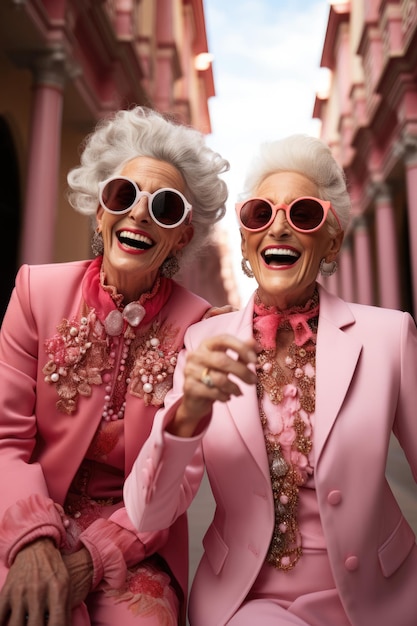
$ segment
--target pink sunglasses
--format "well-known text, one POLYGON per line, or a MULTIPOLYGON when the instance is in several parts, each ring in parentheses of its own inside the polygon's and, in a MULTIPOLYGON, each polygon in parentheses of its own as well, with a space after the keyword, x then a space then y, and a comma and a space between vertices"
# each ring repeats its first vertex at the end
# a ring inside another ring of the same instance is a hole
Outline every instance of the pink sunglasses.
POLYGON ((274 220, 279 210, 285 211, 287 221, 294 230, 304 233, 311 233, 319 230, 326 220, 329 210, 332 212, 340 228, 341 226, 340 221, 330 202, 312 197, 301 197, 296 199, 288 205, 284 204, 273 205, 269 200, 261 198, 252 198, 242 203, 236 204, 236 210, 241 226, 247 230, 255 232, 260 231, 268 227, 274 220))

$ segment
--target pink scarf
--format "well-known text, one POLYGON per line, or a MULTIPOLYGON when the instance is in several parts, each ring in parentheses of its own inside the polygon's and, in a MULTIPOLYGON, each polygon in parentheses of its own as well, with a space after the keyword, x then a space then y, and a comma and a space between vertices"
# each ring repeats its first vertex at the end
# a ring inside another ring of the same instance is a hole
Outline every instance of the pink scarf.
POLYGON ((264 305, 260 300, 258 293, 256 292, 254 306, 254 329, 258 332, 260 341, 262 348, 266 350, 275 348, 277 331, 284 323, 288 322, 294 333, 294 341, 297 346, 301 346, 314 336, 308 321, 318 316, 319 310, 319 305, 317 300, 317 296, 313 296, 304 306, 292 307, 281 312, 277 307, 264 305))
POLYGON ((173 283, 170 279, 159 277, 152 291, 141 295, 137 302, 128 303, 122 311, 118 309, 109 292, 104 289, 100 282, 100 273, 102 257, 98 256, 89 266, 84 277, 82 290, 84 299, 87 304, 95 309, 97 316, 105 326, 108 333, 113 336, 120 334, 126 324, 135 327, 141 323, 144 325, 152 320, 160 311, 171 295, 173 283))

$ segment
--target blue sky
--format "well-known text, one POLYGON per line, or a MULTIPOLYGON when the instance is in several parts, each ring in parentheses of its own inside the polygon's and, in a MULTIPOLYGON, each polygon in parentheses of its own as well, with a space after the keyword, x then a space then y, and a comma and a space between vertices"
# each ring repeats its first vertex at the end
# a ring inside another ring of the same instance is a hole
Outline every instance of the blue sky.
POLYGON ((204 4, 209 50, 214 56, 213 68, 216 96, 210 100, 210 112, 213 131, 207 142, 231 162, 231 171, 224 176, 229 188, 228 214, 221 224, 228 233, 234 261, 235 272, 243 304, 254 287, 254 282, 242 276, 240 265, 241 257, 238 232, 234 215, 234 203, 242 190, 244 177, 260 143, 295 133, 318 134, 317 122, 312 120, 315 96, 322 84, 324 70, 319 68, 329 10, 329 0, 204 0, 204 4))

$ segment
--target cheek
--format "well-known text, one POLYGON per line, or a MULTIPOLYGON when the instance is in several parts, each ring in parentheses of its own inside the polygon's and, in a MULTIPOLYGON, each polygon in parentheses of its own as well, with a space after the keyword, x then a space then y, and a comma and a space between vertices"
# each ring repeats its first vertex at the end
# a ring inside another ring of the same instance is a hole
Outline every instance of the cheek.
POLYGON ((103 234, 105 233, 105 234, 110 236, 112 233, 114 227, 118 222, 121 219, 117 217, 119 216, 106 215, 102 217, 100 224, 101 229, 103 234))
POLYGON ((312 235, 305 235, 304 241, 300 240, 303 246, 305 251, 311 258, 322 257, 325 253, 327 249, 328 245, 328 241, 326 237, 321 236, 321 233, 316 233, 316 236, 312 235))
POLYGON ((242 254, 247 257, 252 255, 252 256, 257 254, 258 247, 262 239, 259 235, 251 234, 245 234, 242 238, 241 246, 242 254))

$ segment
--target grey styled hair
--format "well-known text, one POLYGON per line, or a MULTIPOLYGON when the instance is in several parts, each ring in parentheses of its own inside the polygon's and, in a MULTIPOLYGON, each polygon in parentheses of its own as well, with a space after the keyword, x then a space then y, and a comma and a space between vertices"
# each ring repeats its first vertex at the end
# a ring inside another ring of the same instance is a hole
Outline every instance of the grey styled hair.
MULTIPOLYGON (((333 156, 328 146, 320 140, 311 136, 296 134, 279 140, 262 144, 258 155, 253 162, 246 178, 242 201, 254 195, 259 185, 268 175, 279 172, 297 172, 307 177, 318 187, 320 199, 329 201, 339 218, 342 228, 345 232, 350 218, 351 203, 347 188, 345 174, 333 156)), ((329 211, 328 218, 328 230, 333 235, 339 230, 333 215, 329 211)))
POLYGON ((153 110, 141 107, 136 107, 129 110, 119 110, 112 117, 99 122, 94 132, 86 138, 79 166, 71 170, 67 177, 69 186, 68 199, 73 208, 82 213, 91 216, 94 223, 98 202, 98 183, 120 172, 127 162, 139 156, 146 156, 167 162, 173 166, 182 174, 187 188, 185 194, 193 208, 192 222, 194 229, 193 238, 184 251, 185 255, 189 257, 209 239, 214 223, 220 220, 225 214, 225 203, 228 195, 226 183, 219 176, 229 169, 229 163, 206 145, 204 135, 196 130, 173 122, 153 110))

